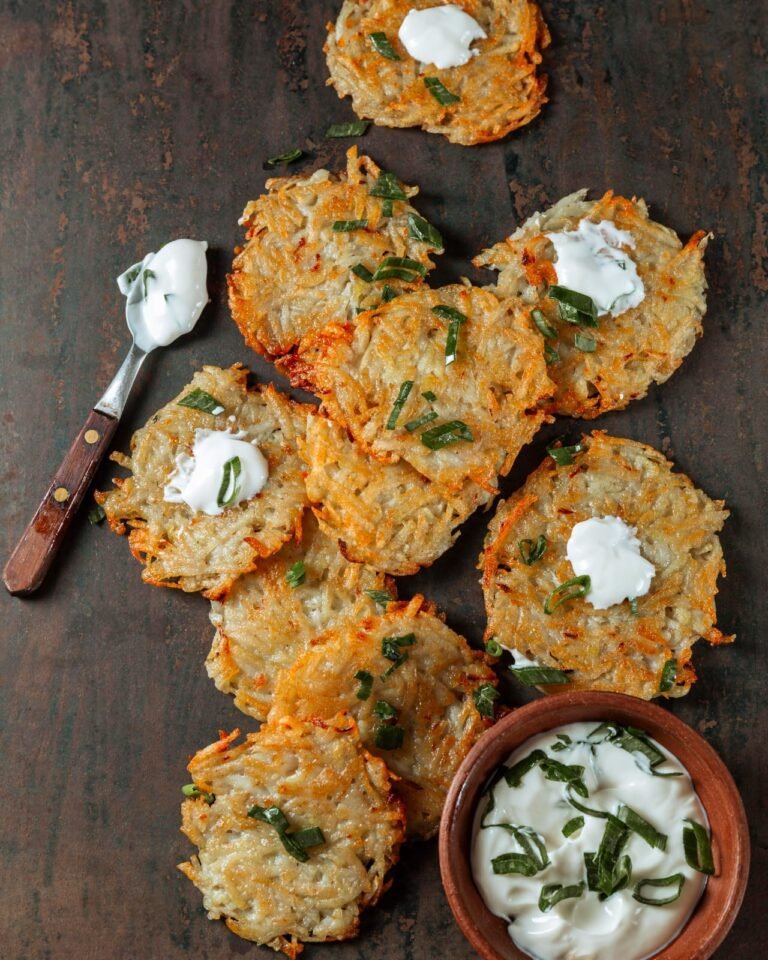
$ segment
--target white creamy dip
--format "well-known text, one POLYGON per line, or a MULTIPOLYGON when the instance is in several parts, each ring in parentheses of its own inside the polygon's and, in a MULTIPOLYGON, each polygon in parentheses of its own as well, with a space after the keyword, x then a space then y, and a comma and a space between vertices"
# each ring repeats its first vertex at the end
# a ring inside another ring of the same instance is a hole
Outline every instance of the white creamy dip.
POLYGON ((441 69, 464 65, 474 56, 478 56, 478 51, 469 49, 473 41, 486 38, 487 34, 476 20, 454 3, 420 10, 411 9, 402 22, 398 34, 409 55, 423 64, 431 64, 441 69))
POLYGON ((219 515, 228 507, 250 499, 262 490, 268 478, 268 463, 256 444, 242 439, 246 434, 196 428, 194 443, 191 454, 183 452, 176 455, 176 469, 168 478, 164 490, 164 501, 174 503, 185 503, 194 510, 211 515, 219 515))
POLYGON ((135 264, 117 278, 118 288, 126 298, 126 318, 137 345, 145 351, 170 344, 180 336, 192 330, 208 300, 206 285, 207 267, 206 258, 207 242, 188 239, 177 239, 165 245, 156 253, 148 253, 141 262, 135 264))
MULTIPOLYGON (((490 911, 508 921, 509 935, 519 948, 538 960, 638 960, 652 956, 680 932, 704 890, 706 877, 687 864, 682 835, 689 819, 708 831, 708 820, 684 766, 649 737, 647 742, 664 757, 656 767, 642 754, 630 752, 610 740, 613 734, 597 721, 564 725, 528 740, 504 762, 508 769, 539 749, 548 761, 583 767, 581 778, 590 795, 585 798, 571 790, 569 794, 585 807, 626 817, 621 805, 626 805, 666 838, 665 850, 651 844, 634 830, 629 830, 617 857, 629 856, 631 877, 625 887, 600 900, 598 892, 588 889, 584 854, 598 852, 609 821, 577 810, 568 801, 565 781, 547 778, 539 762, 519 777, 519 785, 510 787, 503 777, 480 801, 475 819, 471 857, 474 880, 490 911), (531 829, 523 837, 536 852, 536 872, 532 875, 494 873, 492 859, 511 853, 525 853, 525 847, 510 830, 487 825, 502 823, 531 829), (637 887, 641 880, 667 878, 679 873, 684 879, 676 901, 663 905, 646 905, 635 899, 634 894, 659 899, 675 895, 678 885, 637 887), (544 885, 558 884, 580 888, 580 895, 568 897, 542 911, 539 901, 544 885), (583 817, 583 825, 565 837, 563 827, 577 817, 583 817), (653 776, 651 769, 682 774, 674 777, 653 776), (489 795, 493 794, 494 808, 487 813, 489 795)), ((621 736, 621 727, 611 727, 621 736)))
POLYGON ((618 230, 612 222, 604 220, 596 224, 584 218, 576 230, 544 234, 555 246, 556 258, 554 264, 558 284, 590 297, 596 305, 598 314, 611 313, 614 317, 641 303, 645 296, 644 284, 638 274, 635 262, 622 247, 636 247, 630 232, 618 230))
POLYGON ((655 571, 655 566, 640 554, 640 542, 636 535, 636 529, 629 526, 617 516, 591 518, 574 525, 566 547, 566 553, 576 576, 589 575, 591 586, 584 598, 596 609, 605 609, 615 604, 648 594, 655 571))

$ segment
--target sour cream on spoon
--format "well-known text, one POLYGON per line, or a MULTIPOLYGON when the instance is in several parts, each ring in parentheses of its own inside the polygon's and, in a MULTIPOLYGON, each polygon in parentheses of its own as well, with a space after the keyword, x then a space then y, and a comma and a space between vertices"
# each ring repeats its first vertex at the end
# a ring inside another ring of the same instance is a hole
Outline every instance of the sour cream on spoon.
POLYGON ((461 66, 478 54, 478 50, 471 50, 470 46, 473 41, 486 38, 487 34, 476 20, 454 3, 420 10, 411 9, 402 22, 398 35, 409 55, 424 65, 433 65, 439 69, 461 66))

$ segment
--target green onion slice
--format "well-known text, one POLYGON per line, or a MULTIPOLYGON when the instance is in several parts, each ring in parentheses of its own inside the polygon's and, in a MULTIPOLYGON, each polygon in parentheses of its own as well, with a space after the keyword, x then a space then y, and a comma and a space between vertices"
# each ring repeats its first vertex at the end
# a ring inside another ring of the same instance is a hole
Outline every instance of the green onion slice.
POLYGON ((361 683, 356 693, 357 700, 368 700, 371 694, 374 680, 373 676, 370 672, 363 670, 358 670, 353 677, 361 683))
POLYGON ((580 881, 579 883, 565 886, 559 883, 543 885, 539 896, 538 905, 541 912, 547 912, 551 909, 558 903, 566 899, 581 897, 586 889, 586 881, 580 881))
POLYGON ((493 636, 485 642, 485 649, 488 654, 495 657, 500 657, 503 653, 503 648, 493 636))
POLYGON ((223 471, 221 484, 217 496, 217 505, 221 507, 226 508, 237 502, 241 487, 240 479, 241 469, 241 462, 239 457, 235 456, 226 461, 223 466, 223 471))
POLYGON ((633 832, 640 836, 649 846, 665 851, 668 837, 659 831, 650 823, 633 809, 624 804, 620 804, 617 813, 618 818, 633 832))
POLYGON ((294 589, 304 583, 306 574, 304 561, 296 561, 289 569, 285 576, 285 580, 288 585, 294 589))
POLYGON ((388 284, 386 283, 382 289, 382 303, 388 303, 395 299, 399 295, 397 291, 388 284))
POLYGON ((547 541, 545 535, 539 535, 535 543, 530 539, 524 539, 518 542, 518 547, 522 560, 525 565, 531 565, 542 557, 546 551, 547 541))
POLYGON ((673 658, 666 661, 663 668, 659 686, 659 692, 663 693, 669 691, 674 685, 676 680, 678 667, 677 660, 673 658))
POLYGON ((424 77, 424 84, 432 95, 441 105, 445 106, 460 102, 461 98, 447 89, 438 77, 424 77))
POLYGON ((410 238, 427 243, 436 249, 440 250, 444 249, 444 244, 443 239, 439 231, 427 221, 415 214, 410 213, 407 218, 408 226, 408 233, 410 238))
POLYGON ((493 719, 495 711, 495 702, 500 695, 497 689, 490 683, 484 683, 475 689, 473 693, 474 702, 477 709, 481 716, 489 719, 493 719))
POLYGON ((685 880, 683 873, 677 873, 663 878, 646 878, 636 882, 633 892, 633 898, 644 905, 661 906, 675 902, 680 896, 685 880), (667 896, 656 897, 650 896, 643 892, 643 888, 647 887, 658 888, 664 888, 675 887, 674 892, 667 896))
POLYGON ((537 872, 546 868, 550 863, 545 843, 542 837, 532 828, 528 826, 519 826, 508 823, 501 823, 489 824, 481 823, 481 829, 490 829, 495 828, 502 829, 511 834, 523 850, 523 855, 529 858, 535 864, 537 872))
POLYGON ((629 605, 631 614, 635 617, 639 616, 639 607, 637 598, 631 598, 629 601, 629 605))
POLYGON ((428 423, 438 418, 438 413, 434 409, 423 414, 419 417, 413 420, 407 422, 404 426, 408 432, 413 432, 428 423))
POLYGON ((354 121, 350 122, 333 124, 326 130, 325 138, 344 138, 361 136, 365 134, 370 124, 366 121, 354 121))
POLYGON ((406 380, 401 385, 389 416, 384 427, 389 430, 395 429, 399 417, 414 385, 414 381, 406 380))
POLYGON ((537 666, 515 667, 514 663, 509 669, 512 674, 521 682, 528 686, 533 686, 553 684, 564 684, 570 682, 567 674, 557 669, 544 666, 537 666))
POLYGON ((534 876, 538 871, 536 863, 531 857, 525 854, 515 853, 506 853, 491 859, 493 874, 500 875, 519 874, 529 877, 534 876))
POLYGON ((555 462, 559 466, 565 466, 574 463, 574 456, 584 451, 584 446, 580 443, 571 446, 547 447, 547 453, 555 462))
POLYGON ((707 830, 697 822, 690 820, 686 820, 687 825, 683 830, 683 846, 688 865, 699 872, 709 875, 714 874, 715 870, 710 840, 707 830))
POLYGON ((543 609, 546 614, 551 615, 562 604, 566 602, 584 597, 591 590, 591 578, 587 575, 583 575, 566 581, 555 588, 546 599, 543 609))
POLYGON ((595 352, 597 348, 597 344, 594 338, 577 332, 574 338, 574 344, 576 348, 584 352, 595 352))
POLYGON ((583 816, 577 816, 568 820, 561 830, 563 836, 567 838, 569 837, 579 830, 583 828, 585 821, 583 816))
POLYGON ((569 804, 570 804, 581 813, 597 818, 611 821, 615 821, 616 825, 622 829, 626 829, 626 825, 613 814, 608 812, 595 809, 587 806, 573 796, 572 791, 576 789, 573 782, 567 784, 565 792, 565 797, 569 804))
POLYGON ((427 390, 422 393, 422 397, 429 402, 434 402, 438 399, 436 395, 432 390, 427 390))
POLYGON ((507 768, 503 768, 503 776, 507 785, 512 788, 520 787, 523 777, 535 767, 543 760, 547 759, 547 755, 541 749, 536 749, 527 756, 523 758, 512 766, 507 768))
POLYGON ((573 742, 569 736, 565 734, 557 734, 556 738, 559 742, 551 746, 551 751, 556 752, 567 749, 573 742))
POLYGON ((372 589, 368 589, 363 592, 377 604, 386 607, 387 604, 393 601, 392 597, 388 592, 372 589))
POLYGON ((294 833, 288 833, 289 822, 280 808, 274 805, 266 808, 256 805, 249 810, 247 815, 252 818, 271 825, 276 831, 286 851, 297 860, 305 863, 309 858, 306 849, 326 841, 320 829, 316 827, 305 828, 294 833))
POLYGON ((187 798, 194 799, 202 797, 208 805, 212 805, 215 800, 215 795, 209 792, 200 790, 194 782, 183 786, 181 789, 182 794, 187 798))
POLYGON ((560 357, 557 351, 548 344, 546 343, 544 344, 545 356, 545 363, 548 365, 559 361, 560 357))
POLYGON ((369 195, 391 200, 407 200, 408 198, 398 179, 390 172, 382 171, 377 179, 376 183, 369 189, 369 195))
POLYGON ((379 749, 386 750, 393 750, 401 747, 404 739, 404 729, 397 725, 382 725, 377 728, 375 734, 375 744, 379 749))
POLYGON ((556 331, 547 320, 542 311, 538 309, 534 309, 531 314, 534 324, 544 337, 555 340, 558 336, 556 331))
POLYGON ((357 264, 351 268, 352 273, 353 273, 361 279, 370 283, 373 279, 374 274, 366 267, 362 264, 357 264))
POLYGON ((556 300, 560 304, 577 312, 581 318, 577 322, 591 326, 598 326, 597 309, 593 300, 588 296, 578 292, 559 285, 554 285, 548 288, 548 296, 556 300))
POLYGON ((385 58, 392 61, 400 61, 401 57, 394 49, 384 32, 375 32, 369 34, 369 39, 375 51, 385 58))
POLYGON ((96 504, 88 511, 87 516, 88 522, 92 525, 96 525, 102 522, 105 518, 106 514, 103 508, 100 504, 96 504))
POLYGON ((588 791, 583 781, 584 767, 576 764, 564 764, 554 759, 548 757, 540 761, 539 765, 545 778, 550 781, 563 782, 567 784, 578 793, 583 796, 588 796, 588 791))
POLYGON ((387 218, 391 218, 394 213, 394 200, 386 198, 382 200, 382 205, 381 212, 383 217, 387 218))
POLYGON ((373 281, 395 278, 410 282, 415 281, 417 277, 425 277, 427 268, 419 262, 411 258, 391 256, 384 259, 373 275, 373 281))
POLYGON ((326 842, 323 832, 319 827, 311 827, 296 831, 290 834, 291 839, 300 847, 304 850, 323 844, 326 842))
POLYGON ((453 420, 435 427, 423 432, 420 437, 422 443, 431 450, 438 450, 460 441, 473 442, 474 438, 470 428, 467 424, 459 420, 453 420))
POLYGON ((264 167, 267 169, 280 165, 288 165, 300 160, 304 155, 304 151, 298 148, 272 158, 267 159, 264 163, 264 167))
POLYGON ((183 397, 177 404, 181 406, 202 411, 213 415, 217 415, 223 412, 225 408, 223 404, 207 392, 199 388, 196 388, 183 397))
POLYGON ((351 232, 360 229, 368 228, 368 220, 364 217, 363 219, 351 220, 339 220, 333 222, 332 229, 335 232, 351 232))
POLYGON ((416 641, 415 634, 411 633, 403 636, 391 636, 382 638, 381 652, 384 657, 392 661, 392 666, 382 675, 381 680, 385 680, 408 659, 408 652, 401 649, 403 648, 414 645, 416 641))
POLYGON ((381 719, 387 720, 396 718, 398 711, 387 702, 382 700, 377 700, 372 709, 373 714, 381 719))
POLYGON ((596 855, 597 881, 598 888, 607 897, 625 886, 629 880, 622 855, 623 849, 629 836, 629 831, 625 825, 613 818, 607 820, 602 839, 596 855))

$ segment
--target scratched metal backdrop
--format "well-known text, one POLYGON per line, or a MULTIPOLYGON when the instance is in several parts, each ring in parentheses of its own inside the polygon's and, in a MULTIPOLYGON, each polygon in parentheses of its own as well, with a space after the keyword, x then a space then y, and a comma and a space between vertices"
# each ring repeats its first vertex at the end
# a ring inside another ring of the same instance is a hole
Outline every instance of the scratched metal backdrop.
MULTIPOLYGON (((312 164, 341 165, 346 142, 321 137, 329 122, 352 119, 351 109, 324 85, 323 25, 337 13, 332 0, 171 2, 1 0, 0 5, 0 417, 0 546, 6 558, 78 426, 116 369, 129 343, 114 277, 127 265, 174 236, 200 237, 210 242, 211 304, 194 335, 148 362, 119 435, 119 445, 203 363, 249 362, 265 378, 273 372, 246 349, 228 316, 223 287, 243 205, 263 189, 262 159, 298 145, 313 153, 312 164)), ((766 5, 745 0, 614 0, 604 3, 543 0, 554 41, 546 56, 552 102, 529 128, 493 146, 466 149, 420 132, 371 129, 362 143, 378 162, 423 189, 417 205, 439 227, 448 242, 435 279, 476 276, 467 260, 536 209, 581 186, 645 196, 657 217, 685 235, 702 226, 716 234, 706 255, 711 291, 705 337, 675 377, 624 413, 605 416, 599 426, 658 446, 712 496, 726 498, 733 512, 723 538, 730 572, 719 597, 721 627, 739 634, 735 647, 698 650, 699 684, 672 709, 706 735, 725 758, 743 792, 753 830, 754 868, 746 905, 718 960, 754 960, 768 955, 765 901, 768 743, 766 724, 766 346, 768 174, 765 158, 766 5)), ((179 790, 188 756, 224 728, 250 725, 208 681, 202 665, 211 634, 204 600, 144 586, 124 541, 79 519, 46 589, 27 602, 2 596, 0 662, 0 950, 3 960, 272 957, 205 919, 199 894, 174 868, 191 850, 178 831, 179 790)), ((338 960, 464 960, 473 954, 454 925, 440 887, 435 844, 407 848, 391 889, 351 943, 308 948, 308 956, 338 960)), ((485 520, 473 519, 453 551, 423 575, 401 582, 402 593, 422 589, 445 609, 451 624, 477 642, 484 628, 475 564, 485 520)), ((580 427, 562 420, 541 434, 504 485, 510 491, 540 458, 547 438, 580 427)))

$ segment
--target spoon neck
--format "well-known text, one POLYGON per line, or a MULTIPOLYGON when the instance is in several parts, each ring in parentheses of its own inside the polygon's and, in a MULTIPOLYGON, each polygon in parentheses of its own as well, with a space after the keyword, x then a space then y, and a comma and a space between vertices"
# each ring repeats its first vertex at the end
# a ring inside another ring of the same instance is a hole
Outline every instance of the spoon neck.
POLYGON ((94 409, 115 418, 119 419, 123 411, 136 377, 147 354, 134 342, 117 373, 94 409))

